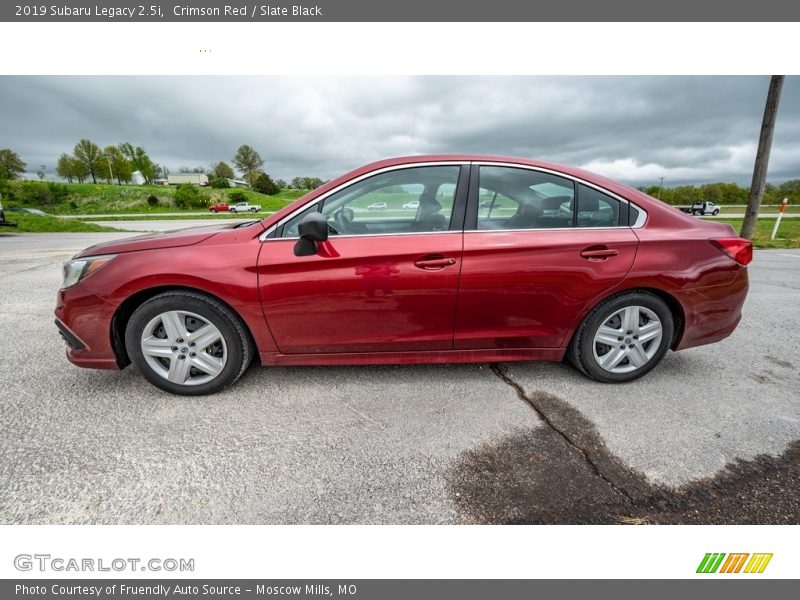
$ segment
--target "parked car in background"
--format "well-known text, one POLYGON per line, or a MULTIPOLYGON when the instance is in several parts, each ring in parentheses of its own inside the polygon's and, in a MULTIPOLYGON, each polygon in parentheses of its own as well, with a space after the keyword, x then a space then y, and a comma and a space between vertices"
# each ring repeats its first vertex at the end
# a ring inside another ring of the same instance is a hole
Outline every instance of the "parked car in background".
POLYGON ((240 202, 233 205, 229 206, 229 213, 242 213, 247 212, 256 213, 261 211, 261 205, 253 205, 246 202, 240 202))
POLYGON ((16 227, 16 224, 6 220, 4 211, 2 203, 2 194, 0 194, 0 226, 11 227, 16 227))
POLYGON ((6 210, 9 212, 19 212, 31 215, 38 216, 53 216, 39 209, 34 208, 20 207, 10 207, 6 210))
POLYGON ((387 209, 387 203, 385 202, 374 202, 367 207, 368 210, 373 211, 382 211, 387 209))
POLYGON ((413 200, 411 201, 406 203, 402 205, 403 210, 404 209, 410 209, 414 210, 418 208, 419 206, 419 201, 417 200, 413 200))
POLYGON ((720 213, 720 207, 711 202, 699 201, 687 207, 688 206, 678 207, 681 211, 697 216, 701 216, 710 215, 715 216, 720 213))
POLYGON ((367 165, 327 183, 262 221, 219 224, 98 244, 67 261, 54 315, 70 361, 82 367, 119 369, 133 363, 149 382, 175 395, 211 394, 232 385, 255 359, 263 365, 316 365, 479 362, 566 359, 589 378, 608 383, 628 382, 649 373, 667 353, 725 339, 737 327, 748 289, 747 266, 752 258, 752 243, 737 236, 729 224, 695 219, 635 189, 581 169, 528 159, 463 155, 401 157, 367 165), (388 218, 351 207, 383 203, 380 198, 399 189, 420 206, 418 211, 388 218), (499 212, 479 210, 480 197, 497 193, 510 208, 499 212))
POLYGON ((224 212, 228 212, 230 207, 228 203, 216 203, 218 204, 213 204, 209 206, 209 211, 213 213, 224 212))

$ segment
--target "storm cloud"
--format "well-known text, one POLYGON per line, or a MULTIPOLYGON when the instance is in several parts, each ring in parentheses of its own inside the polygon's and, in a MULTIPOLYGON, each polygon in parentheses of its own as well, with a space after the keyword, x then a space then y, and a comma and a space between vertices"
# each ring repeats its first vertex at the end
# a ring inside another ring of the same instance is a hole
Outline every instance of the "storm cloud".
MULTIPOLYGON (((0 148, 13 148, 34 172, 43 163, 50 172, 61 152, 69 152, 80 138, 89 138, 102 146, 128 141, 144 147, 155 161, 175 172, 180 166, 206 167, 222 159, 229 162, 239 144, 255 146, 265 160, 265 169, 274 177, 316 176, 326 179, 370 161, 397 155, 461 152, 528 156, 581 166, 633 185, 654 184, 663 176, 667 185, 725 180, 749 185, 769 78, 762 76, 710 77, 528 77, 242 77, 32 76, 0 78, 0 148)), ((800 176, 800 77, 787 77, 779 110, 768 180, 775 183, 800 176)))

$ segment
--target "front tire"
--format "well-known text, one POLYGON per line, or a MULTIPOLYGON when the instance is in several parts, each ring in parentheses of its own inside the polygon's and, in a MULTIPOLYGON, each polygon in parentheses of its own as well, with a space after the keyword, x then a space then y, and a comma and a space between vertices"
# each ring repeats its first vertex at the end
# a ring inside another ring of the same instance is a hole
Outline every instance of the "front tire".
POLYGON ((232 385, 243 374, 253 357, 253 345, 243 324, 231 310, 216 300, 199 293, 187 291, 173 291, 160 294, 146 301, 134 311, 126 327, 125 340, 127 352, 131 360, 150 383, 169 393, 191 396, 216 393, 232 385))
POLYGON ((568 352, 568 358, 581 372, 593 379, 607 383, 623 383, 638 379, 656 367, 663 358, 672 342, 674 331, 674 319, 669 308, 662 299, 648 292, 625 292, 603 301, 588 314, 576 331, 568 352))
POLYGON ((236 209, 232 208, 228 210, 230 211, 229 212, 233 214, 235 214, 237 212, 236 209))
POLYGON ((719 215, 720 211, 719 209, 715 209, 712 213, 713 216, 715 216, 719 215))

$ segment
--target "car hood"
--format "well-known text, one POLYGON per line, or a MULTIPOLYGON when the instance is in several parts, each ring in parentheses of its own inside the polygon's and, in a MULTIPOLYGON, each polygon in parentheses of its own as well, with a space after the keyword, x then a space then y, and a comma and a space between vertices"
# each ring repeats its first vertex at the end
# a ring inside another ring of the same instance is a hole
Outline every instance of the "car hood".
POLYGON ((211 237, 221 231, 235 228, 240 223, 235 222, 228 224, 221 224, 217 223, 212 225, 148 234, 97 244, 90 247, 77 254, 74 258, 106 254, 112 254, 174 247, 187 246, 199 243, 211 237))

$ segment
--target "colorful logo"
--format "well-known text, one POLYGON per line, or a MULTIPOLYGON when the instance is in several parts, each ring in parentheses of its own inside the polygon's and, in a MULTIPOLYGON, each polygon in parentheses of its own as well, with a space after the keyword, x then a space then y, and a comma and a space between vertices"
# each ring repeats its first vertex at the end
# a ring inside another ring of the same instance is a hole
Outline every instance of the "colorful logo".
POLYGON ((733 553, 729 554, 723 553, 706 553, 696 570, 697 573, 763 573, 770 561, 773 555, 772 553, 733 553))

